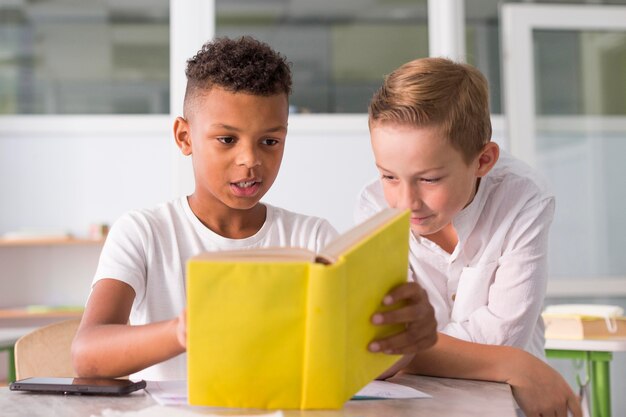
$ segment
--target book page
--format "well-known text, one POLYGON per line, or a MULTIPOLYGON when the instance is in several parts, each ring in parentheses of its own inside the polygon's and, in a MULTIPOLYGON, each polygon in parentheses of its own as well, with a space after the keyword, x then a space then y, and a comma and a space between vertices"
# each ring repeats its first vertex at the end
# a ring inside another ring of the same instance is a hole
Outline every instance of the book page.
POLYGON ((320 254, 320 257, 326 258, 331 263, 335 263, 338 257, 367 236, 371 234, 381 227, 391 219, 401 214, 403 211, 398 209, 388 208, 373 216, 339 236, 326 246, 320 254))
POLYGON ((398 384, 387 381, 379 380, 374 380, 363 388, 353 396, 352 400, 379 399, 407 399, 432 398, 432 396, 428 394, 408 386, 398 384))

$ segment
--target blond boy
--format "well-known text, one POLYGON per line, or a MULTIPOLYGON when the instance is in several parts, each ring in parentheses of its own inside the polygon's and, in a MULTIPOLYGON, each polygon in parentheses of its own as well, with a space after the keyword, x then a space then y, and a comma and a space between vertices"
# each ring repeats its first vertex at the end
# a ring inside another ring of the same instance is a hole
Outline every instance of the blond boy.
POLYGON ((517 346, 543 358, 543 325, 540 315, 546 287, 548 233, 554 210, 554 198, 538 175, 521 162, 499 151, 498 145, 491 141, 491 129, 486 80, 475 68, 442 59, 421 59, 406 64, 392 74, 370 104, 371 143, 381 178, 363 189, 357 211, 360 218, 367 217, 387 205, 411 210, 411 265, 413 278, 425 288, 435 309, 439 332, 464 340, 481 343, 517 346))
MULTIPOLYGON (((473 67, 441 58, 429 58, 410 61, 387 76, 382 87, 374 94, 369 107, 369 122, 371 143, 380 178, 363 188, 356 211, 356 220, 361 220, 388 206, 411 210, 410 280, 417 282, 425 289, 434 308, 440 334, 437 344, 426 352, 418 353, 406 371, 436 375, 506 381, 512 385, 519 404, 528 415, 535 415, 535 411, 565 417, 568 406, 577 416, 580 411, 575 397, 562 378, 541 361, 512 346, 526 350, 539 358, 544 358, 543 324, 540 315, 546 287, 548 231, 554 213, 554 199, 539 176, 523 163, 501 152, 497 144, 492 142, 487 82, 480 72, 473 67)), ((369 348, 385 351, 392 348, 383 342, 369 348)))

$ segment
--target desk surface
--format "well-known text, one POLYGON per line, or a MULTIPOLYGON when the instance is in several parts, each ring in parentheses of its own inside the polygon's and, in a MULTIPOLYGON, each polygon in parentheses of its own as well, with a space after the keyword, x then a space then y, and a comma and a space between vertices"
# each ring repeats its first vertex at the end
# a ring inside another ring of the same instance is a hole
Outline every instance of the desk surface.
MULTIPOLYGON (((294 410, 285 412, 285 417, 348 417, 352 416, 367 417, 432 417, 515 417, 515 410, 510 387, 506 384, 478 381, 404 375, 395 377, 391 381, 410 386, 432 395, 433 399, 393 400, 371 400, 351 401, 341 410, 307 411, 294 410)), ((12 392, 4 386, 0 391, 0 409, 3 417, 27 416, 31 417, 46 416, 80 417, 99 416, 106 408, 121 411, 138 411, 156 404, 149 395, 143 392, 124 397, 73 396, 36 394, 12 392)), ((184 406, 188 410, 192 410, 200 416, 204 414, 221 414, 218 410, 205 407, 184 406)), ((241 410, 242 413, 250 414, 255 411, 241 410)), ((222 414, 233 414, 233 410, 228 410, 222 414)))
POLYGON ((598 351, 603 352, 621 352, 626 351, 626 338, 620 339, 615 338, 615 339, 589 340, 591 339, 582 340, 546 339, 545 346, 546 349, 561 350, 598 351))

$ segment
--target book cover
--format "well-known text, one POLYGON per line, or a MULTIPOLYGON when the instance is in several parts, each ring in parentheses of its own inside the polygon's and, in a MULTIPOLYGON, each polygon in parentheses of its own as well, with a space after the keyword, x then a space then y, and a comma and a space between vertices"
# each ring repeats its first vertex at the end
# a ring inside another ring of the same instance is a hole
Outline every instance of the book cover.
POLYGON ((400 356, 368 352, 367 347, 369 341, 402 331, 403 326, 374 326, 370 321, 373 312, 382 310, 381 301, 388 290, 407 281, 408 260, 409 213, 388 209, 340 236, 319 255, 300 249, 281 248, 205 253, 191 259, 188 264, 187 283, 188 309, 188 389, 190 404, 233 407, 303 409, 340 408, 356 392, 391 366, 400 356))

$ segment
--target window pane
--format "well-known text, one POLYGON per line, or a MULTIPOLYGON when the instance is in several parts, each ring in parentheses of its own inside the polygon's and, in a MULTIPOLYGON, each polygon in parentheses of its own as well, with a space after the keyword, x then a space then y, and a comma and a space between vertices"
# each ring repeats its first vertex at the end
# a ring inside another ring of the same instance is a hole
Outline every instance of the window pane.
MULTIPOLYGON (((556 4, 560 3, 575 4, 593 4, 622 5, 626 4, 626 0, 533 0, 474 0, 465 2, 466 22, 466 37, 467 61, 478 68, 487 77, 490 88, 490 97, 491 113, 496 114, 503 114, 501 99, 502 99, 500 65, 499 17, 498 8, 500 3, 545 3, 556 4)), ((577 71, 579 67, 575 66, 567 69, 560 66, 560 70, 565 70, 564 78, 553 77, 546 81, 545 85, 557 90, 557 85, 569 83, 566 88, 570 88, 575 79, 575 74, 571 73, 577 71), (556 80, 555 84, 549 83, 556 80)), ((552 56, 544 57, 558 63, 558 55, 573 51, 561 51, 550 48, 552 56)), ((549 105, 546 110, 559 112, 557 103, 544 103, 549 105)), ((558 42, 562 41, 555 36, 550 39, 546 39, 545 42, 558 42)), ((567 101, 567 95, 575 94, 575 91, 563 92, 563 99, 567 101)), ((614 88, 612 96, 626 90, 614 88)), ((570 111, 569 107, 566 112, 570 111)))
POLYGON ((534 40, 535 71, 537 79, 536 86, 536 109, 538 115, 613 115, 626 116, 626 33, 617 32, 537 30, 533 32, 534 40))
POLYGON ((626 246, 626 223, 623 215, 626 209, 626 190, 623 186, 623 156, 626 152, 626 120, 620 118, 609 123, 605 120, 581 116, 567 116, 559 118, 545 116, 537 118, 537 141, 538 167, 543 172, 556 196, 557 205, 550 236, 550 268, 552 277, 626 276, 626 258, 623 253, 626 246), (602 127, 610 125, 610 130, 602 127))
POLYGON ((465 1, 466 15, 466 46, 467 62, 475 66, 484 74, 488 81, 490 92, 490 108, 492 114, 502 114, 500 62, 499 24, 498 5, 501 0, 465 1))
POLYGON ((410 60, 428 55, 427 12, 426 0, 400 0, 391 2, 384 0, 334 1, 280 0, 261 2, 254 0, 216 0, 216 36, 238 37, 244 35, 251 35, 269 44, 287 57, 292 64, 294 85, 291 103, 296 111, 322 113, 365 113, 372 94, 380 85, 384 76, 400 65, 410 60))
POLYGON ((626 190, 623 186, 623 156, 626 151, 626 31, 534 30, 533 34, 535 77, 535 109, 537 116, 537 142, 538 165, 547 176, 557 197, 557 208, 551 236, 551 268, 553 277, 590 276, 624 276, 626 272, 626 259, 623 255, 623 249, 626 245, 626 225, 623 214, 626 209, 626 190))
POLYGON ((25 0, 17 2, 3 2, 0 6, 0 114, 124 114, 169 113, 169 0, 153 0, 149 2, 126 2, 119 0, 25 0))

